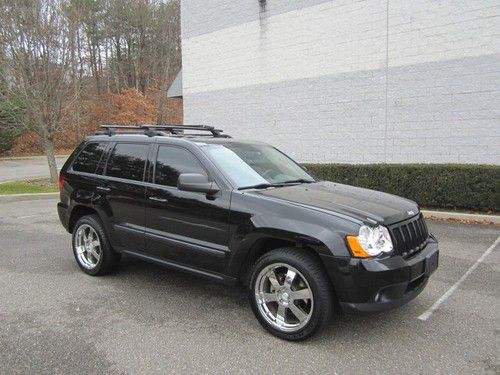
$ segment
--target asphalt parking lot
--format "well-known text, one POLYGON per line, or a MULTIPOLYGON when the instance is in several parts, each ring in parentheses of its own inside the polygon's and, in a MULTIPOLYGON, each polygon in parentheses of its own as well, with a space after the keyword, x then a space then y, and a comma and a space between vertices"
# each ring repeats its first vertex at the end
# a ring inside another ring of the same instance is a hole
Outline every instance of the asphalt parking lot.
POLYGON ((500 245, 496 246, 425 322, 417 318, 425 312, 462 277, 497 239, 500 234, 500 227, 431 222, 430 229, 440 239, 441 250, 440 267, 420 296, 404 307, 383 314, 356 316, 337 315, 327 330, 309 341, 298 343, 285 342, 266 333, 257 322, 248 306, 245 291, 240 288, 230 288, 129 258, 123 260, 118 273, 94 279, 78 270, 70 249, 70 237, 59 223, 55 209, 56 199, 0 203, 0 373, 72 373, 277 373, 281 374, 304 373, 326 374, 363 373, 441 373, 458 374, 485 373, 498 374, 500 370, 499 348, 500 320, 500 245))
MULTIPOLYGON (((50 173, 46 157, 31 157, 33 158, 9 159, 0 160, 0 183, 5 182, 25 179, 49 177, 50 173)), ((67 157, 57 157, 56 162, 59 170, 62 166, 67 158, 67 157)))

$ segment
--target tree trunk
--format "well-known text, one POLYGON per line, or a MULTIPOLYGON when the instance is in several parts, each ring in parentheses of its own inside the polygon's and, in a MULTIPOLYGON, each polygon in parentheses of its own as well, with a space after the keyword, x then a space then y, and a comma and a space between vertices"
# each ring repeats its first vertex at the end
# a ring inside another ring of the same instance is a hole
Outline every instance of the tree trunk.
POLYGON ((121 47, 120 43, 120 39, 119 37, 115 37, 116 55, 116 70, 115 74, 116 78, 117 92, 119 94, 121 94, 122 89, 121 85, 123 73, 122 60, 121 47))
POLYGON ((47 158, 49 168, 50 172, 50 178, 52 183, 57 183, 58 181, 58 174, 56 161, 55 157, 53 140, 48 137, 45 137, 44 142, 44 151, 47 158))
MULTIPOLYGON (((158 109, 157 124, 164 124, 164 107, 167 101, 167 94, 169 81, 170 71, 170 58, 167 58, 166 68, 163 73, 162 82, 160 89, 159 96, 158 109)), ((173 79, 170 83, 171 84, 173 83, 173 79)))

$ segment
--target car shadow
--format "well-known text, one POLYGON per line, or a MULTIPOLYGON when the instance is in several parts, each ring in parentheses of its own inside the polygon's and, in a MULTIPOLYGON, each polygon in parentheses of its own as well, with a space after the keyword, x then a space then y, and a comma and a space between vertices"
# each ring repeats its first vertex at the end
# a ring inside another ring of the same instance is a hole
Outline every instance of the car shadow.
MULTIPOLYGON (((248 291, 243 285, 227 286, 182 272, 165 268, 127 256, 123 258, 118 271, 106 277, 106 283, 112 286, 114 298, 120 303, 120 314, 125 314, 129 318, 143 324, 161 324, 175 322, 177 327, 188 326, 195 329, 208 330, 215 335, 228 335, 227 325, 228 319, 238 326, 238 331, 233 333, 241 334, 242 340, 256 338, 278 339, 265 332, 254 317, 248 303, 248 291)), ((407 305, 388 312, 357 315, 345 314, 337 309, 328 327, 306 343, 317 345, 330 345, 335 342, 350 342, 358 337, 368 340, 373 340, 373 346, 383 337, 401 329, 401 325, 415 324, 415 316, 407 305)), ((294 346, 302 343, 289 343, 294 346)))

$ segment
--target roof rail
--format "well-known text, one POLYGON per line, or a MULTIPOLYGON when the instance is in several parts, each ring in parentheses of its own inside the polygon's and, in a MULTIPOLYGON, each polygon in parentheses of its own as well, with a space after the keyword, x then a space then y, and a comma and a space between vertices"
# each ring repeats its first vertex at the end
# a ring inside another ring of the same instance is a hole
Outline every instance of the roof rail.
POLYGON ((109 136, 116 134, 143 134, 150 136, 167 135, 163 132, 166 131, 173 135, 184 136, 184 130, 192 130, 209 132, 212 134, 188 134, 188 136, 209 136, 225 138, 230 138, 229 135, 222 134, 223 130, 214 128, 213 126, 201 125, 144 125, 136 126, 114 125, 103 125, 99 126, 104 130, 96 132, 96 134, 105 134, 109 136))

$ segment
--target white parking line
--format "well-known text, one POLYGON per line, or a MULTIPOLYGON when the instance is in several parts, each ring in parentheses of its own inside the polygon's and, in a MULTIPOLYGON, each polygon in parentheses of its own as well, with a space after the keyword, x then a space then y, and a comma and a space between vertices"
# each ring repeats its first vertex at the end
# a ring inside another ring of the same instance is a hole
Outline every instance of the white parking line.
POLYGON ((444 293, 430 308, 419 316, 418 319, 423 321, 427 321, 443 302, 445 302, 464 281, 494 249, 500 241, 500 235, 496 240, 481 256, 462 276, 459 280, 444 293))

